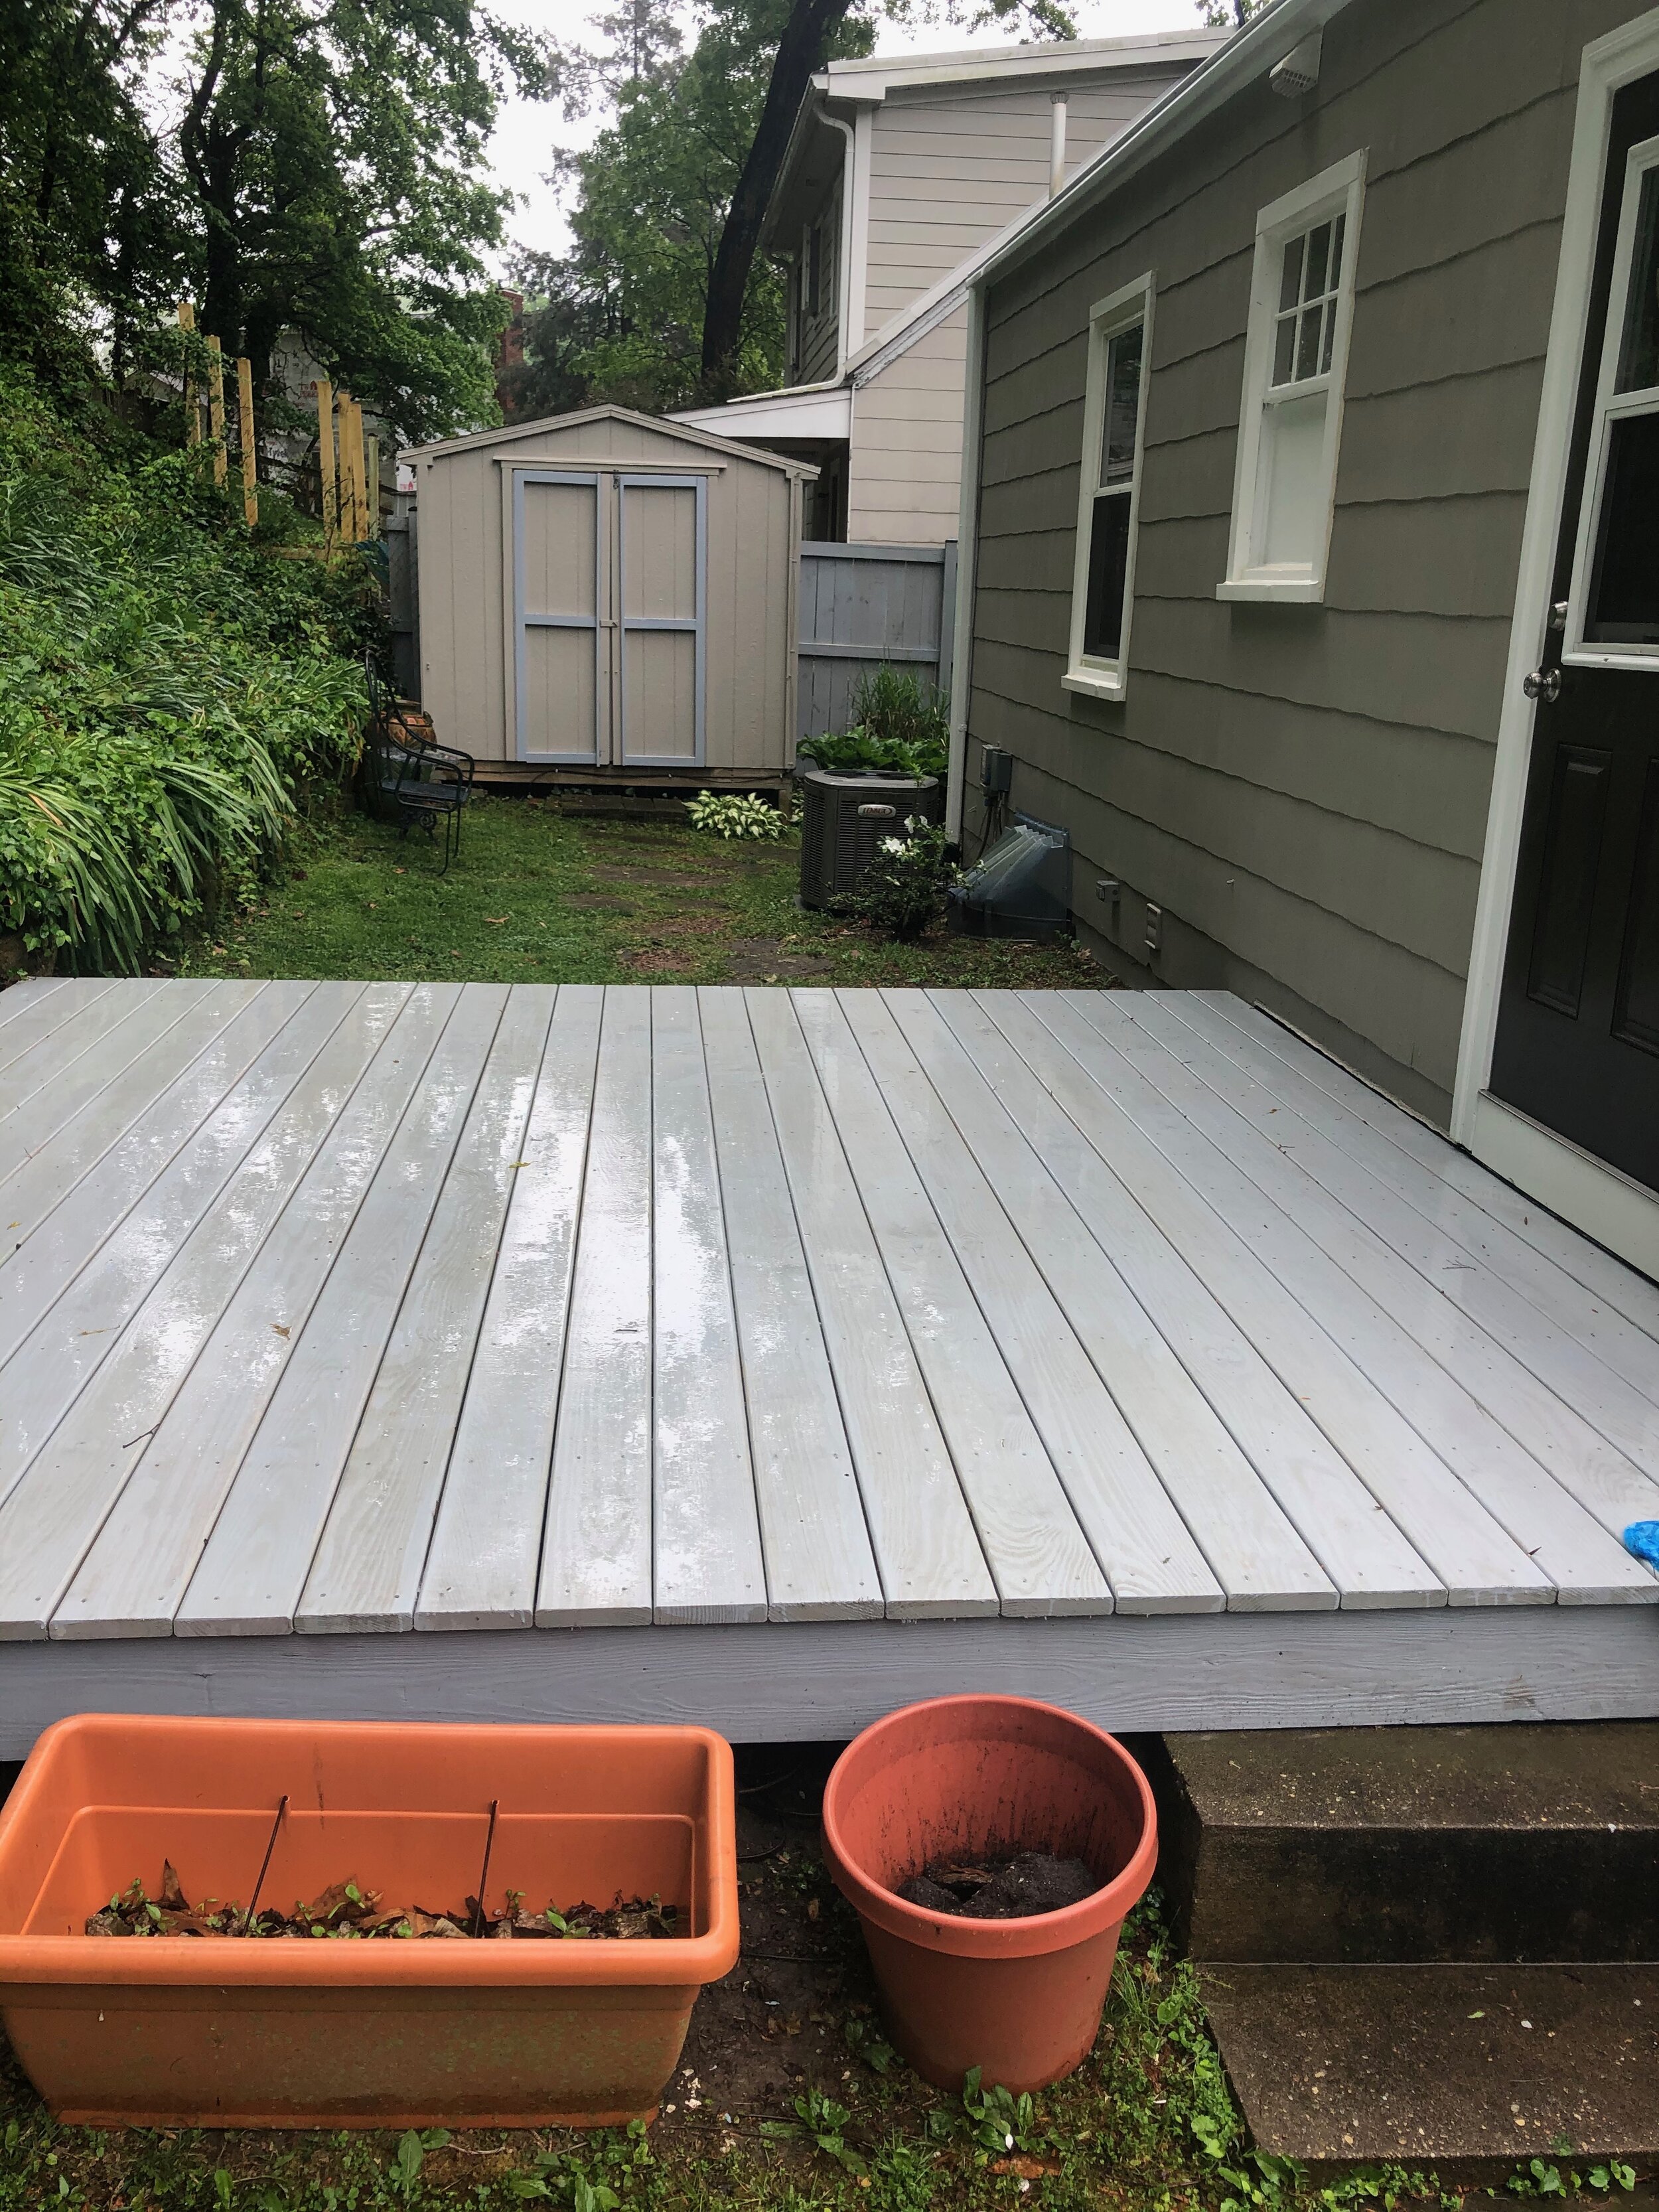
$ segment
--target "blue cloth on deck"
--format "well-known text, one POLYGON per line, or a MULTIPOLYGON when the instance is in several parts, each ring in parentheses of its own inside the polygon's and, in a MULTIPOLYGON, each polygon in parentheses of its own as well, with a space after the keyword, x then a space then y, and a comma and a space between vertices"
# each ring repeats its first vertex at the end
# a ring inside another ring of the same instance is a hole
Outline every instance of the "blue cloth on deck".
POLYGON ((1659 1521, 1649 1520, 1634 1522, 1623 1530, 1623 1541, 1626 1549, 1635 1556, 1659 1571, 1659 1521))

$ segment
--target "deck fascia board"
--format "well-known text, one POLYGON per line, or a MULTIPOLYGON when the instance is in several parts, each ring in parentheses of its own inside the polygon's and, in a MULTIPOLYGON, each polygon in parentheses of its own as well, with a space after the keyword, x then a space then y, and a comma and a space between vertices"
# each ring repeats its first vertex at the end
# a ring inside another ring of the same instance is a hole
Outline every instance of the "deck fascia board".
POLYGON ((696 1723, 743 1742, 841 1738, 911 1699, 979 1690, 1042 1697, 1118 1731, 1452 1724, 1645 1717, 1659 1713, 1659 1617, 1651 1607, 1556 1607, 1547 1608, 1141 1616, 837 1622, 36 1643, 0 1644, 0 1759, 21 1758, 49 1723, 75 1711, 424 1719, 476 1725, 494 1721, 696 1723))

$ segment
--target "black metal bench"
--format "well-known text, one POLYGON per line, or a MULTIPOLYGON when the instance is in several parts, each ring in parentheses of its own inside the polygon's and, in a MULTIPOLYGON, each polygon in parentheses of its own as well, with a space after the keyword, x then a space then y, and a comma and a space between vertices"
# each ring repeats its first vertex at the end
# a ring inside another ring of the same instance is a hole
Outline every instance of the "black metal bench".
POLYGON ((370 711, 370 757, 368 765, 376 807, 384 817, 398 821, 402 836, 416 825, 434 840, 442 826, 442 861, 439 873, 446 873, 453 856, 459 851, 461 814, 473 793, 474 757, 459 749, 440 744, 403 702, 386 687, 371 656, 364 660, 370 711))

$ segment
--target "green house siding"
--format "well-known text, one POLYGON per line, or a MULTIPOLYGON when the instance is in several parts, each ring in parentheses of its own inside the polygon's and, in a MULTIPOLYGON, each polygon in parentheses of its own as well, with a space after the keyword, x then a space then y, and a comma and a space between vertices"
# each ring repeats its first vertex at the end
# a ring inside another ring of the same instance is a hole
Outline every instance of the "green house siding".
POLYGON ((1225 984, 1274 1008, 1433 1119, 1448 1118, 1583 45, 1638 11, 1628 0, 1356 0, 1326 27, 1317 91, 1287 102, 1259 80, 990 286, 986 303, 984 424, 970 704, 968 846, 980 833, 972 796, 980 742, 1015 754, 1014 805, 1073 831, 1075 910, 1115 965, 1173 986, 1225 984), (1322 605, 1223 604, 1256 210, 1362 147, 1368 162, 1332 540, 1322 605), (1157 283, 1127 696, 1117 702, 1065 691, 1090 307, 1151 269, 1157 283), (1163 908, 1163 951, 1146 966, 1146 902, 1163 908), (1102 876, 1121 882, 1115 929, 1094 887, 1102 876))

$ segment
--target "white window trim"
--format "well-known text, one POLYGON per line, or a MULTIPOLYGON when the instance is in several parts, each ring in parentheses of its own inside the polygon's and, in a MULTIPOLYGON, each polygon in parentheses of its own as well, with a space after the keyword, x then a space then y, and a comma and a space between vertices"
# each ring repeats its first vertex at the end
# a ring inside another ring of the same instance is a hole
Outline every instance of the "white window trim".
POLYGON ((1227 570, 1216 594, 1222 600, 1293 605, 1323 601, 1355 288, 1366 157, 1362 149, 1258 212, 1227 570), (1325 523, 1316 561, 1293 571, 1253 567, 1250 556, 1255 531, 1261 433, 1273 359, 1284 245, 1328 215, 1346 216, 1343 269, 1337 299, 1330 370, 1286 389, 1292 397, 1325 389, 1328 392, 1321 465, 1325 523))
POLYGON ((1150 270, 1096 304, 1091 308, 1068 662, 1060 684, 1071 692, 1120 701, 1127 693, 1148 385, 1151 369, 1155 276, 1150 270), (1112 663, 1085 656, 1083 648, 1094 500, 1097 491, 1106 398, 1106 371, 1110 339, 1139 321, 1143 328, 1140 382, 1133 463, 1130 485, 1123 611, 1119 653, 1112 663))
POLYGON ((1563 661, 1568 665, 1653 671, 1659 659, 1659 646, 1629 642, 1606 644, 1585 640, 1584 629, 1589 581, 1605 500, 1611 425, 1620 417, 1652 414, 1654 387, 1616 395, 1613 390, 1623 338, 1641 186, 1644 176, 1659 167, 1659 137, 1632 145, 1626 160, 1606 329, 1597 379, 1592 428, 1569 594, 1563 661))

